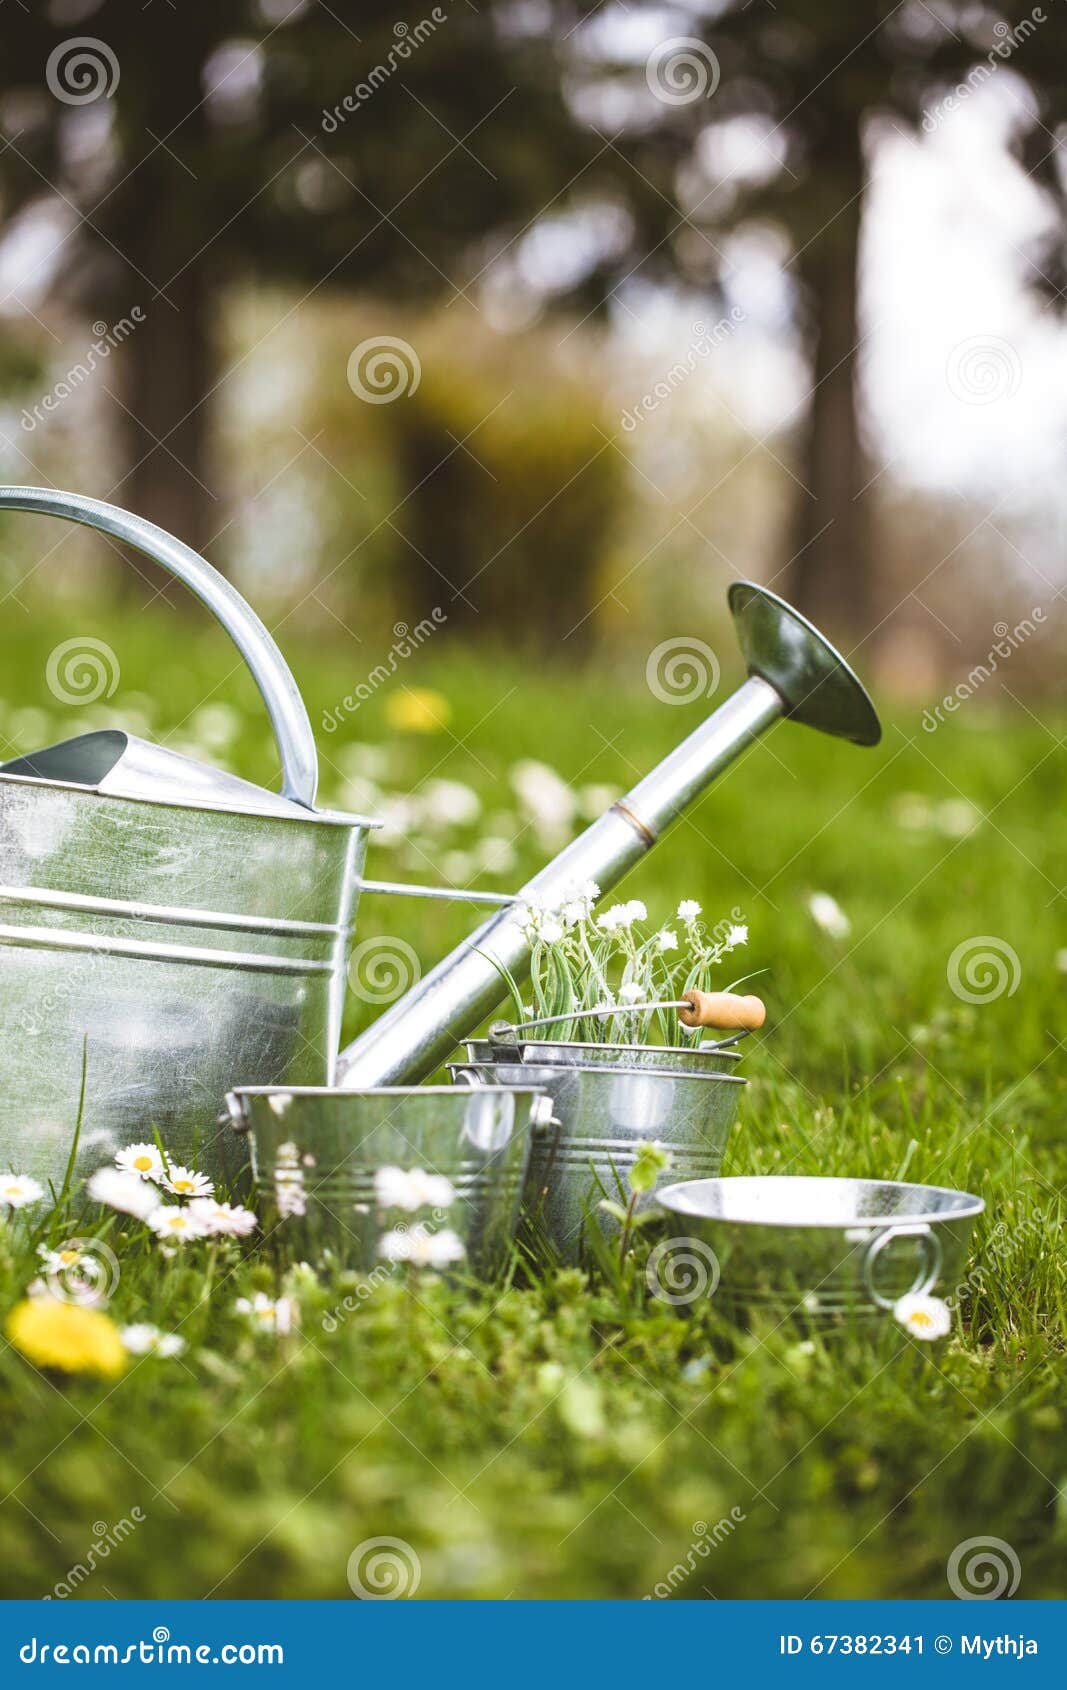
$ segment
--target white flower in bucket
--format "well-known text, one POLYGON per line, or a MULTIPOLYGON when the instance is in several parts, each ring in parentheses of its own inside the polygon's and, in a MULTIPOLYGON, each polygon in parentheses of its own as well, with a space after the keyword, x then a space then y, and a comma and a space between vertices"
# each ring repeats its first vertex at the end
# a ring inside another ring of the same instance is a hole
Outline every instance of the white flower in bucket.
POLYGON ((455 1201, 455 1190, 446 1176, 430 1174, 419 1168, 406 1171, 397 1166, 387 1165, 375 1172, 375 1193, 378 1204, 383 1208, 400 1208, 412 1212, 422 1207, 447 1208, 455 1201))
POLYGON ((932 1341, 945 1337, 951 1329, 952 1319, 948 1304, 940 1298, 926 1294, 913 1293, 903 1296, 895 1303, 893 1311, 895 1319, 912 1335, 925 1341, 932 1341))

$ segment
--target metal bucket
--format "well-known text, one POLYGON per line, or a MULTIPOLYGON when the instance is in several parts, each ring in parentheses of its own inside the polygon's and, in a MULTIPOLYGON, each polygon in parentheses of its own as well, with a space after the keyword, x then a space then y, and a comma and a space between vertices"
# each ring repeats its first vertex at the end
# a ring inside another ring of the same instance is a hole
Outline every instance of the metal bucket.
POLYGON ((822 1177, 768 1176, 696 1180, 662 1187, 656 1198, 665 1215, 665 1237, 654 1252, 659 1296, 681 1305, 711 1294, 732 1313, 766 1311, 775 1319, 879 1315, 907 1294, 950 1290, 960 1282, 974 1220, 985 1208, 982 1198, 950 1189, 885 1181, 822 1177))
MULTIPOLYGON (((624 1067, 581 1068, 527 1063, 468 1064, 452 1068, 453 1078, 462 1083, 539 1087, 551 1100, 554 1125, 535 1136, 524 1193, 525 1229, 543 1254, 571 1265, 585 1260, 584 1231, 594 1213, 602 1231, 614 1231, 614 1223, 596 1209, 603 1197, 625 1204, 629 1198, 628 1174, 641 1141, 656 1141, 672 1154, 672 1165, 665 1178, 675 1180, 679 1172, 693 1179, 717 1174, 746 1080, 735 1075, 663 1073, 624 1067)), ((647 1207, 654 1197, 648 1193, 638 1206, 647 1207)))
POLYGON ((668 1046, 586 1043, 562 1041, 521 1040, 516 1044, 514 1057, 491 1039, 466 1041, 467 1056, 471 1063, 490 1063, 510 1060, 526 1063, 573 1066, 622 1068, 660 1072, 705 1074, 721 1072, 721 1065, 739 1062, 742 1053, 734 1049, 709 1044, 672 1047, 668 1046))
POLYGON ((388 1234, 435 1239, 446 1229, 462 1242, 467 1268, 489 1276, 503 1263, 514 1238, 533 1130, 551 1119, 551 1104, 529 1084, 522 1088, 488 1087, 475 1090, 432 1085, 349 1093, 327 1088, 243 1088, 230 1093, 227 1102, 236 1131, 247 1135, 262 1224, 279 1240, 291 1236, 296 1253, 313 1261, 328 1250, 340 1263, 368 1274, 383 1265, 382 1246, 388 1234), (384 1205, 375 1178, 384 1167, 445 1177, 454 1193, 452 1200, 411 1208, 384 1205))

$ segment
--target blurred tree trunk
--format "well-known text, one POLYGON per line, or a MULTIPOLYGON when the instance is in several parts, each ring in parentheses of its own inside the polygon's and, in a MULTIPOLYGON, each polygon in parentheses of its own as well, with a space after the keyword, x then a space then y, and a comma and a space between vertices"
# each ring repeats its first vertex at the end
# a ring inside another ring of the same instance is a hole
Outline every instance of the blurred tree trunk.
MULTIPOLYGON (((171 14, 160 13, 154 28, 146 18, 136 46, 144 61, 138 66, 123 64, 124 121, 142 156, 126 183, 121 233, 116 243, 127 258, 122 285, 129 290, 122 311, 139 302, 145 316, 123 347, 126 385, 121 393, 127 467, 118 500, 202 552, 224 524, 211 458, 212 391, 218 378, 214 330, 216 271, 210 247, 217 229, 204 221, 204 205, 211 202, 202 178, 208 153, 202 72, 213 42, 214 19, 196 11, 176 30, 171 14)), ((157 588, 168 579, 141 557, 136 569, 157 588)), ((175 603, 187 597, 178 588, 175 603)))
POLYGON ((826 209, 826 222, 800 253, 797 264, 810 312, 812 389, 798 473, 805 487, 798 491, 785 593, 815 622, 860 637, 873 629, 875 596, 873 539, 867 483, 870 475, 860 436, 858 397, 858 303, 859 257, 865 169, 858 114, 850 113, 829 127, 813 164, 813 176, 833 184, 833 205, 826 209))

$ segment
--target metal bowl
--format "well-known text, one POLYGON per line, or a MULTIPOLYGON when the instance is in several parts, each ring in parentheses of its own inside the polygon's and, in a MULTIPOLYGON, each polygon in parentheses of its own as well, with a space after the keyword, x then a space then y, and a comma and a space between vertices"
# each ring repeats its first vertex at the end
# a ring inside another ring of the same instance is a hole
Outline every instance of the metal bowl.
MULTIPOLYGON (((718 1172, 746 1079, 722 1073, 680 1074, 621 1067, 579 1068, 527 1062, 455 1065, 450 1072, 459 1083, 539 1087, 551 1101, 554 1121, 534 1135, 524 1195, 525 1225, 549 1258, 573 1265, 586 1259, 584 1232, 594 1213, 602 1231, 612 1232, 616 1225, 596 1209, 604 1196, 625 1204, 629 1198, 628 1174, 641 1141, 656 1141, 672 1154, 672 1165, 665 1178, 709 1176, 718 1172)), ((646 1207, 653 1199, 648 1193, 639 1206, 646 1207)))
POLYGON ((974 1220, 985 1208, 982 1198, 950 1189, 885 1181, 803 1176, 763 1176, 695 1180, 673 1184, 658 1191, 657 1200, 674 1235, 658 1245, 657 1271, 665 1299, 683 1303, 707 1293, 732 1310, 767 1310, 776 1316, 874 1315, 893 1306, 902 1295, 954 1289, 962 1275, 974 1220), (687 1278, 699 1287, 690 1297, 683 1289, 687 1278))
POLYGON ((264 1229, 292 1239, 299 1254, 311 1259, 328 1249, 343 1263, 368 1273, 380 1265, 384 1234, 403 1228, 430 1238, 446 1227, 461 1239, 470 1269, 491 1276, 505 1259, 516 1232, 519 1204, 531 1148, 532 1129, 551 1116, 551 1104, 530 1083, 523 1087, 492 1086, 473 1091, 444 1086, 394 1087, 357 1092, 326 1088, 239 1088, 226 1099, 235 1131, 247 1137, 264 1229), (413 1211, 383 1209, 376 1193, 376 1174, 385 1166, 446 1176, 455 1196, 447 1205, 413 1211))

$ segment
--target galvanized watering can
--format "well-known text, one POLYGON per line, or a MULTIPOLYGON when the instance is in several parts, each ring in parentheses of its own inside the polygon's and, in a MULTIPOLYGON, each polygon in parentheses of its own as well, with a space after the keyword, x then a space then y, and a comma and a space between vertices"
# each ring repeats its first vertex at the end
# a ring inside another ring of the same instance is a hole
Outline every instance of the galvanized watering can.
POLYGON ((0 766, 0 1002, 6 1033, 0 1091, 0 1159, 44 1179, 61 1179, 78 1115, 82 1165, 97 1165, 128 1139, 159 1129, 173 1155, 218 1166, 213 1124, 230 1088, 245 1086, 370 1088, 415 1081, 433 1072, 501 999, 500 962, 520 977, 530 961, 527 940, 507 907, 497 912, 346 1051, 337 1057, 348 951, 361 890, 404 892, 508 905, 530 893, 552 897, 589 878, 610 889, 735 757, 782 715, 863 745, 881 736, 873 705, 846 663, 811 625, 775 595, 747 582, 734 583, 729 598, 750 678, 668 757, 514 896, 402 887, 362 879, 371 818, 315 811, 317 759, 308 715, 274 640, 234 588, 194 552, 159 528, 101 502, 48 489, 0 488, 0 507, 43 513, 97 528, 143 552, 186 584, 222 623, 253 673, 273 723, 284 775, 280 796, 116 731, 92 734, 0 766))

